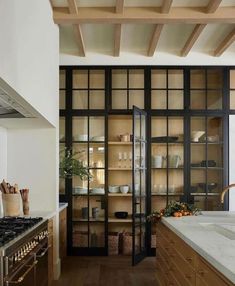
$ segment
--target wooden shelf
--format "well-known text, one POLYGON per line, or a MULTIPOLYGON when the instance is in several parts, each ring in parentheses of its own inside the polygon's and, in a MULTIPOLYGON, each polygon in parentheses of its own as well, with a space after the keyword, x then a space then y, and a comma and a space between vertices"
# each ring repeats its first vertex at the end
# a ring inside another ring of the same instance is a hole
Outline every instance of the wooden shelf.
MULTIPOLYGON (((151 196, 167 196, 167 193, 152 193, 151 196)), ((180 196, 184 195, 184 193, 168 193, 168 196, 180 196)))
POLYGON ((210 193, 205 194, 207 193, 190 193, 191 196, 207 196, 205 195, 210 196, 219 196, 222 194, 214 192, 213 194, 212 192, 210 193))
POLYGON ((109 141, 108 144, 111 145, 127 145, 128 146, 132 145, 132 142, 128 142, 114 141, 109 141))
POLYGON ((131 216, 129 216, 125 219, 119 219, 115 217, 109 217, 108 220, 109 223, 132 223, 132 219, 131 216))
POLYGON ((132 197, 132 193, 123 194, 121 193, 109 193, 108 196, 111 197, 132 197))
POLYGON ((109 170, 107 171, 132 171, 132 168, 125 168, 112 167, 107 169, 109 170))
MULTIPOLYGON (((97 222, 101 223, 99 222, 104 223, 105 222, 105 218, 104 217, 100 217, 97 219, 95 219, 91 217, 90 219, 89 217, 89 222, 97 222)), ((88 222, 88 219, 77 218, 73 218, 73 220, 71 221, 76 222, 88 222)))

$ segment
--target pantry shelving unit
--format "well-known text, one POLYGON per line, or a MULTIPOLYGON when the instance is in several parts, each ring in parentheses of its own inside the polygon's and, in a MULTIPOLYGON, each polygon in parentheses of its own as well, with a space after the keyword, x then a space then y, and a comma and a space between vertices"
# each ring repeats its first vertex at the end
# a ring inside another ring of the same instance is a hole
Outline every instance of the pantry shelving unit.
MULTIPOLYGON (((145 215, 165 207, 172 200, 179 200, 192 203, 204 210, 222 210, 219 199, 223 187, 228 184, 229 163, 228 158, 228 119, 230 114, 235 114, 235 69, 231 67, 202 67, 114 66, 110 67, 98 66, 61 66, 60 71, 60 148, 68 147, 81 152, 80 157, 92 175, 92 181, 81 181, 77 178, 60 180, 60 201, 68 201, 68 253, 75 255, 109 255, 109 233, 125 232, 131 234, 133 239, 138 242, 133 249, 144 248, 144 253, 151 255, 155 246, 152 237, 155 228, 147 224, 143 232, 140 228, 134 236, 134 223, 133 204, 134 200, 133 189, 139 185, 135 183, 133 165, 133 156, 133 105, 146 112, 146 153, 144 157, 146 169, 146 193, 142 203, 145 209, 145 215), (128 185, 131 191, 126 194, 107 192, 110 185, 128 185), (114 216, 115 211, 128 211, 128 219, 119 219, 114 216), (132 136, 128 142, 120 142, 120 135, 126 133, 132 136), (98 208, 97 218, 92 212, 92 208, 98 208), (141 247, 139 241, 143 240, 143 233, 146 238, 141 247), (202 133, 201 137, 196 137, 198 130, 202 133)), ((223 208, 228 210, 228 196, 223 208)))

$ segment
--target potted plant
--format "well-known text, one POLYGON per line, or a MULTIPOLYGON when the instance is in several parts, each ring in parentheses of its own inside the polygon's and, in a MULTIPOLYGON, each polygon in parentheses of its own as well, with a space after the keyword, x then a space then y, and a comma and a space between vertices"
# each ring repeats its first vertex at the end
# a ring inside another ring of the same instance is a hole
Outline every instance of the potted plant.
POLYGON ((83 151, 76 152, 71 149, 67 148, 62 149, 60 152, 59 173, 59 177, 63 179, 70 179, 74 176, 78 176, 81 180, 90 180, 92 176, 91 175, 88 169, 85 165, 84 167, 84 163, 81 159, 83 151))

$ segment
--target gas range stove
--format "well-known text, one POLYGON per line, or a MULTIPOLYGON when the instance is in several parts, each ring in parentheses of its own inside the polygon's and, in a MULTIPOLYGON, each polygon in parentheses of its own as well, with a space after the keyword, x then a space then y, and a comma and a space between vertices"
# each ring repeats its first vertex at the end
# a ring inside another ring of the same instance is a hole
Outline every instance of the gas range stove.
POLYGON ((42 217, 30 218, 32 217, 2 217, 4 218, 0 218, 0 247, 4 246, 6 244, 20 235, 34 226, 42 220, 42 217))

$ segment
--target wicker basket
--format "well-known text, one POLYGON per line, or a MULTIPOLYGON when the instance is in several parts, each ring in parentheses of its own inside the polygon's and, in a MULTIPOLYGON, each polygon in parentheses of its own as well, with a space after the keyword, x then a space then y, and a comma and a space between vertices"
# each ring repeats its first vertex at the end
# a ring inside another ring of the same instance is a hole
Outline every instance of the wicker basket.
POLYGON ((76 247, 88 247, 88 232, 86 231, 74 231, 73 234, 73 246, 76 247))
POLYGON ((118 255, 119 253, 119 232, 109 232, 108 235, 108 251, 109 255, 118 255))

